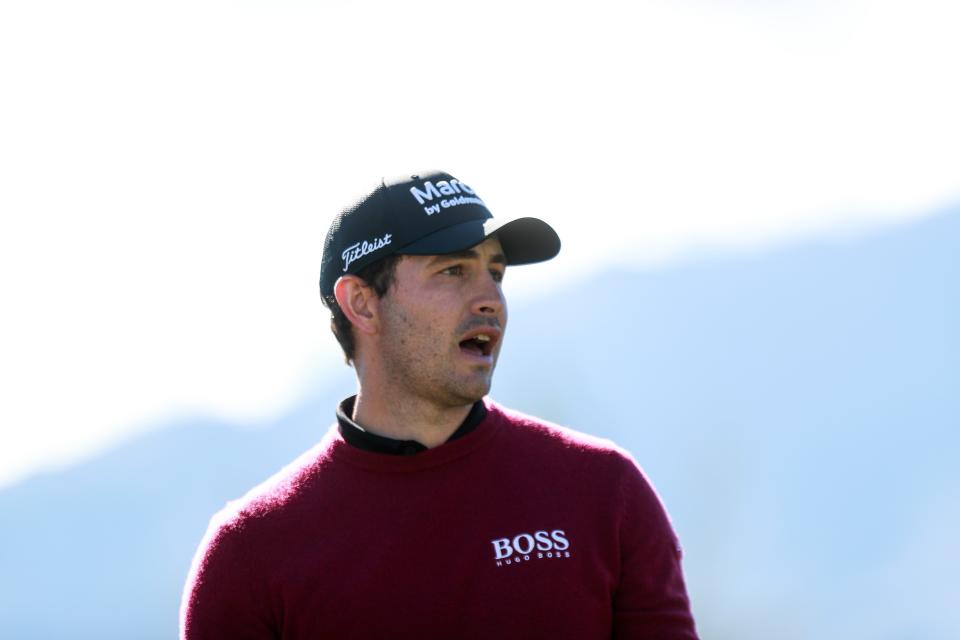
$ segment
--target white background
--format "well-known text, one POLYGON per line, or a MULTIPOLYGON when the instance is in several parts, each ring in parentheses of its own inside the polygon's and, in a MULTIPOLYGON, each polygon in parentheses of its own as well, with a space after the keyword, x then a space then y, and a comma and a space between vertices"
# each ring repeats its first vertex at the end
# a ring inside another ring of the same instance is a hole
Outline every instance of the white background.
POLYGON ((960 92, 956 80, 958 11, 951 2, 708 2, 480 3, 262 2, 76 2, 6 1, 0 9, 0 389, 0 484, 78 459, 123 436, 176 415, 199 411, 251 423, 280 410, 323 377, 346 376, 316 291, 323 235, 337 209, 377 178, 435 166, 451 172, 475 188, 497 215, 539 215, 554 224, 565 243, 559 260, 507 275, 513 300, 618 262, 648 267, 706 250, 735 251, 813 235, 843 235, 928 214, 960 200, 960 92))

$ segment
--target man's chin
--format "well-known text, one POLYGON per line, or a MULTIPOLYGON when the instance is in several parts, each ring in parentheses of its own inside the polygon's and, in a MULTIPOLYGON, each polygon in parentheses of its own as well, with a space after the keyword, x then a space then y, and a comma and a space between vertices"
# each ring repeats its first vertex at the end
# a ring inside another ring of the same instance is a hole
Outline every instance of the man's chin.
POLYGON ((457 389, 451 389, 451 395, 455 396, 457 400, 457 404, 461 404, 465 405, 472 404, 480 400, 489 393, 492 381, 491 377, 487 377, 483 380, 471 381, 457 386, 457 389))

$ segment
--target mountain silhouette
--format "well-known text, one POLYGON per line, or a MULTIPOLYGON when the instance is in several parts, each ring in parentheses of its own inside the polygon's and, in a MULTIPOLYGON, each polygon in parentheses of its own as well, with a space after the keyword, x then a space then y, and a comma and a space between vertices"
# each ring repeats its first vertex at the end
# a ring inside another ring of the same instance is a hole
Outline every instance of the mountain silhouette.
MULTIPOLYGON (((513 308, 492 396, 508 406, 614 440, 632 452, 660 490, 684 545, 686 576, 703 638, 906 638, 935 640, 960 637, 959 552, 954 538, 960 527, 960 320, 960 211, 947 211, 916 222, 833 241, 805 242, 744 255, 714 255, 655 270, 613 271, 569 283, 513 308)), ((39 474, 0 492, 0 638, 169 638, 175 636, 180 593, 194 551, 212 514, 316 442, 332 422, 334 405, 353 387, 352 372, 344 368, 336 378, 278 419, 250 428, 199 418, 163 425, 62 472, 39 474)))

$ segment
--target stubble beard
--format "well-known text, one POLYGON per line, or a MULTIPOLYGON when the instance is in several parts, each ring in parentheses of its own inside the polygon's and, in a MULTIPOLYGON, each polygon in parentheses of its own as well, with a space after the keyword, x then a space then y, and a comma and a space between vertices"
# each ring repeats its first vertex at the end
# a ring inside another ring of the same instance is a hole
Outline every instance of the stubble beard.
POLYGON ((403 400, 419 398, 443 409, 470 405, 483 398, 490 390, 496 359, 488 371, 477 371, 468 375, 458 372, 455 365, 456 351, 452 356, 448 350, 450 341, 441 336, 432 336, 415 330, 416 323, 400 309, 395 307, 389 315, 380 349, 383 369, 392 388, 403 400))

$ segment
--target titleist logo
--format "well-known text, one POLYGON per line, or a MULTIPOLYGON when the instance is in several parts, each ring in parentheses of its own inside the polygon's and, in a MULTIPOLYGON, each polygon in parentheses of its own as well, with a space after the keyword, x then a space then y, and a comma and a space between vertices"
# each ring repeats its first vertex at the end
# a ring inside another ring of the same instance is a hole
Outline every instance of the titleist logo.
POLYGON ((381 238, 376 238, 369 242, 365 241, 356 243, 348 247, 343 251, 342 256, 344 263, 343 271, 346 272, 352 262, 384 247, 391 244, 392 235, 388 233, 381 238))

